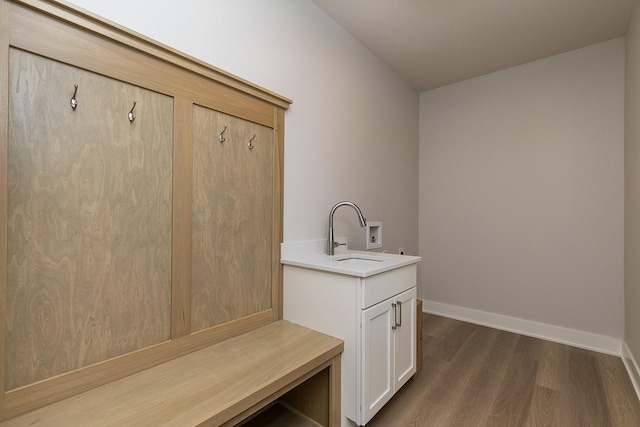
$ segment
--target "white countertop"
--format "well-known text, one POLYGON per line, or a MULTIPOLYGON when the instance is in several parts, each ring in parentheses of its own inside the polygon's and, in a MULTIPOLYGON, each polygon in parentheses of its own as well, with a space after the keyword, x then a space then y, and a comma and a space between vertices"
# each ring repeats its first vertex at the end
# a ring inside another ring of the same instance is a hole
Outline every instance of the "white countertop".
MULTIPOLYGON (((377 252, 349 250, 342 247, 336 248, 335 255, 330 256, 325 253, 326 247, 326 239, 300 242, 289 242, 281 244, 281 264, 288 265, 359 277, 367 277, 408 265, 418 263, 422 257, 377 252)), ((347 239, 336 239, 336 241, 345 242, 347 239)))

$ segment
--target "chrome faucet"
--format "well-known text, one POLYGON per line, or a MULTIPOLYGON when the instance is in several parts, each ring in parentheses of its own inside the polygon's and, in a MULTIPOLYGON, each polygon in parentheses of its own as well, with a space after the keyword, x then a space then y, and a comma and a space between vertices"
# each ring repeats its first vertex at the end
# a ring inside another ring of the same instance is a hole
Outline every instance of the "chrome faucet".
POLYGON ((327 245, 327 255, 334 255, 334 249, 342 244, 334 241, 333 224, 333 217, 335 212, 339 207, 344 206, 351 206, 357 213, 358 217, 361 227, 365 227, 367 222, 361 211, 359 207, 352 202, 348 201, 343 201, 338 203, 330 210, 329 217, 329 225, 327 245))

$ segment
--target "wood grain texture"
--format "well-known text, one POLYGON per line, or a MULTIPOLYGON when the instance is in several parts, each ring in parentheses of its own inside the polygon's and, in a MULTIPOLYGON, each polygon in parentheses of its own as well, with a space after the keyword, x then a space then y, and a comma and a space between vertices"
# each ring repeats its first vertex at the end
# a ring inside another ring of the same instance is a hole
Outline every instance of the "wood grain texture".
POLYGON ((3 422, 2 426, 38 425, 43 426, 65 426, 72 420, 74 425, 113 426, 169 426, 226 425, 237 417, 266 406, 310 378, 329 367, 343 350, 343 342, 337 339, 285 321, 279 321, 182 357, 111 383, 74 397, 3 422))
POLYGON ((191 273, 192 219, 191 215, 192 197, 192 172, 193 154, 192 147, 193 125, 193 105, 190 100, 182 98, 175 99, 174 120, 173 183, 173 206, 172 229, 173 234, 172 245, 172 270, 171 334, 172 340, 187 335, 191 332, 191 273))
POLYGON ((494 340, 487 342, 487 353, 477 361, 468 386, 462 389, 455 398, 456 402, 452 405, 454 409, 449 415, 448 422, 454 425, 468 425, 473 424, 475 420, 488 418, 492 404, 498 396, 499 386, 508 373, 505 362, 516 345, 516 340, 513 334, 499 331, 494 340), (487 389, 494 391, 487 393, 487 389))
POLYGON ((270 308, 272 303, 273 200, 274 183, 273 168, 273 133, 272 129, 202 107, 194 106, 193 155, 192 268, 191 327, 194 332, 270 308), (220 142, 218 137, 225 127, 225 142, 220 142), (253 149, 249 149, 247 144, 254 136, 253 149))
POLYGON ((486 425, 487 426, 522 425, 526 419, 531 408, 531 402, 533 395, 536 374, 538 366, 536 361, 527 358, 517 357, 513 357, 507 360, 508 365, 504 380, 499 385, 499 389, 488 418, 486 425))
MULTIPOLYGON (((8 158, 8 117, 9 67, 2 65, 0 69, 0 419, 2 419, 2 410, 5 405, 6 349, 6 323, 7 249, 7 204, 8 198, 7 194, 8 170, 7 164, 8 158)), ((0 58, 9 58, 9 32, 8 5, 0 1, 0 58)))
POLYGON ((568 421, 573 425, 610 425, 611 423, 602 378, 598 370, 598 365, 597 358, 585 352, 577 351, 571 351, 569 355, 569 377, 570 381, 568 390, 574 397, 569 401, 565 402, 568 407, 574 405, 582 407, 582 411, 572 411, 568 421))
POLYGON ((337 355, 328 367, 286 394, 279 399, 277 403, 263 412, 242 422, 239 426, 246 427, 312 427, 341 426, 340 392, 341 394, 341 357, 337 355))
POLYGON ((102 74, 175 97, 181 96, 210 107, 274 128, 273 103, 283 108, 291 102, 286 99, 218 70, 136 35, 132 35, 91 18, 87 19, 84 14, 64 7, 59 8, 46 1, 30 0, 37 7, 42 7, 54 16, 60 16, 61 20, 53 19, 21 6, 14 1, 10 2, 11 44, 15 47, 68 63, 87 70, 102 74), (84 23, 91 31, 85 31, 80 26, 84 23), (247 89, 247 93, 236 89, 247 89))
POLYGON ((7 392, 5 396, 5 405, 0 419, 15 417, 26 412, 58 401, 128 376, 171 360, 199 350, 272 323, 272 316, 271 309, 263 312, 234 321, 158 345, 149 347, 92 365, 24 387, 7 392))
POLYGON ((330 368, 327 368, 302 384, 281 397, 280 401, 288 408, 291 408, 292 412, 297 412, 304 414, 304 418, 313 420, 317 425, 324 426, 329 425, 330 379, 330 368))
POLYGON ((633 396, 635 392, 631 382, 627 380, 628 373, 622 364, 620 364, 616 358, 598 355, 597 360, 598 368, 603 387, 607 405, 607 410, 612 425, 633 425, 638 423, 638 409, 633 400, 628 399, 628 396, 633 396))
POLYGON ((322 425, 315 422, 313 420, 307 419, 290 410, 287 406, 278 402, 256 417, 246 421, 237 426, 240 427, 321 427, 322 425))
POLYGON ((424 355, 422 372, 407 383, 369 423, 366 427, 409 426, 558 426, 640 426, 640 403, 620 358, 503 331, 491 330, 485 327, 429 314, 423 314, 424 355))
POLYGON ((555 390, 537 385, 534 388, 530 409, 530 413, 528 417, 521 425, 532 426, 552 426, 571 425, 565 422, 560 422, 561 418, 560 406, 561 394, 555 390))
POLYGON ((8 226, 8 252, 6 376, 5 390, 10 390, 168 340, 170 331, 170 303, 172 100, 164 96, 12 48, 10 55, 8 226), (73 112, 69 103, 76 82, 79 87, 77 97, 80 106, 73 112), (131 124, 126 117, 135 99, 137 119, 131 124))
POLYGON ((275 123, 274 136, 275 141, 273 158, 274 164, 274 177, 277 181, 274 183, 273 194, 273 211, 272 254, 272 305, 274 313, 274 321, 283 319, 283 268, 281 262, 280 243, 283 242, 283 222, 277 219, 283 218, 284 173, 284 148, 285 110, 278 108, 274 108, 275 123))
MULTIPOLYGON (((145 88, 144 94, 164 94, 175 99, 172 118, 162 122, 168 127, 165 136, 172 136, 170 122, 189 129, 174 129, 173 192, 168 199, 172 201, 172 233, 168 250, 174 252, 170 263, 162 263, 170 274, 171 284, 171 337, 176 340, 168 340, 76 369, 52 377, 49 360, 36 360, 31 369, 42 373, 44 380, 16 388, 5 383, 7 362, 6 333, 18 323, 8 317, 18 314, 24 317, 32 314, 18 306, 13 313, 3 312, 10 304, 6 290, 8 273, 0 275, 0 392, 0 419, 10 417, 86 390, 258 327, 281 317, 281 279, 278 248, 282 238, 282 195, 284 110, 289 106, 289 100, 122 28, 80 11, 65 2, 42 0, 0 0, 0 54, 9 59, 9 47, 43 57, 112 79, 123 83, 122 95, 137 97, 135 130, 146 121, 140 112, 151 102, 125 88, 145 88), (193 103, 269 127, 276 141, 271 160, 273 164, 271 247, 271 303, 267 309, 241 318, 193 333, 190 326, 191 302, 190 288, 191 262, 191 179, 190 148, 192 109, 193 103)), ((82 335, 96 342, 102 337, 115 337, 114 332, 100 327, 94 316, 83 329, 81 317, 90 312, 105 314, 108 304, 86 305, 86 312, 74 318, 72 313, 62 316, 47 317, 46 302, 58 298, 78 307, 76 298, 103 297, 89 288, 84 292, 53 292, 44 286, 38 295, 44 295, 40 319, 53 319, 54 323, 42 321, 40 331, 68 331, 75 326, 79 332, 72 338, 85 345, 82 335)), ((9 80, 8 67, 0 67, 1 92, 0 119, 0 171, 0 272, 10 264, 6 250, 9 238, 7 213, 9 188, 8 131, 9 80)), ((82 159, 89 160, 108 154, 98 143, 102 128, 92 134, 87 123, 79 118, 97 104, 110 102, 100 96, 86 98, 85 83, 80 83, 78 98, 81 106, 70 117, 85 127, 87 142, 82 159)), ((62 128, 74 82, 59 83, 63 91, 61 111, 50 110, 39 125, 62 128)), ((83 263, 84 269, 73 278, 88 276, 92 271, 100 275, 99 267, 120 261, 119 254, 104 262, 103 255, 90 247, 91 242, 85 255, 96 263, 83 263)), ((107 216, 99 208, 100 197, 87 186, 89 194, 82 200, 88 207, 83 218, 99 222, 100 215, 107 216)), ((54 241, 88 225, 57 212, 59 224, 66 223, 54 237, 54 241)), ((109 298, 121 292, 131 306, 141 299, 156 298, 132 290, 133 296, 115 286, 106 290, 109 298)), ((74 171, 86 178, 106 176, 101 168, 82 167, 76 162, 74 171)), ((86 347, 72 357, 87 364, 94 353, 86 347)), ((23 242, 17 241, 19 250, 35 248, 35 241, 23 242)), ((133 322, 129 332, 134 336, 147 333, 133 322)), ((68 199, 51 197, 56 203, 71 206, 68 199)), ((165 329, 165 318, 160 318, 154 328, 165 329)), ((123 189, 118 181, 110 190, 117 192, 123 189)), ((62 185, 76 185, 79 181, 67 180, 62 185)), ((111 222, 116 223, 118 213, 112 211, 111 222)), ((79 266, 68 263, 68 273, 79 266)), ((132 101, 127 99, 125 108, 128 113, 132 101)), ((113 342, 113 346, 122 348, 127 344, 113 342)), ((133 258, 124 261, 133 264, 140 260, 133 258)), ((59 139, 55 148, 65 147, 59 139)), ((113 112, 107 120, 121 114, 113 112)), ((106 355, 110 349, 99 348, 106 355)), ((132 151, 132 159, 140 160, 132 151)), ((123 107, 110 105, 119 111, 123 107)), ((130 319, 120 318, 122 324, 130 319)))
POLYGON ((334 357, 329 370, 329 381, 330 385, 329 392, 329 426, 340 426, 342 417, 341 406, 341 371, 342 367, 341 362, 341 354, 334 356, 334 357))

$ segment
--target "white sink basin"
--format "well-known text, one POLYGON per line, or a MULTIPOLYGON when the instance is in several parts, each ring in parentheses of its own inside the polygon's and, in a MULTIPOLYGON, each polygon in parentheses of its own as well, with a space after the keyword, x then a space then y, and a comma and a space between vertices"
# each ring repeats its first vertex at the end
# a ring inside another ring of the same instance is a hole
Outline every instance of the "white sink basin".
POLYGON ((334 260, 341 263, 374 263, 387 261, 391 258, 375 256, 358 254, 348 254, 342 256, 336 257, 334 260))
POLYGON ((412 256, 381 252, 370 252, 350 250, 342 245, 334 255, 330 256, 326 254, 326 239, 318 239, 318 240, 282 243, 281 259, 282 265, 294 266, 363 278, 372 276, 401 267, 419 262, 421 258, 416 256, 412 256))

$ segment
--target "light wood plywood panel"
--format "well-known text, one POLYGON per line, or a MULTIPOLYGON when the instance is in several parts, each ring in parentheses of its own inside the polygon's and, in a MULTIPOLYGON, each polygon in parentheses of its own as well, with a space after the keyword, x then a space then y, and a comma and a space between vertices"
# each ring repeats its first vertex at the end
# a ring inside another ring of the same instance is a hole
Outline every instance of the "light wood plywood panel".
POLYGON ((66 4, 47 0, 0 0, 0 54, 13 64, 0 67, 0 307, 0 421, 96 387, 257 328, 282 318, 280 248, 282 237, 282 183, 284 111, 291 101, 208 65, 66 4), (230 195, 248 190, 247 198, 235 196, 241 205, 226 204, 231 196, 206 207, 230 214, 218 222, 191 223, 199 204, 191 202, 199 193, 192 189, 199 154, 193 150, 194 104, 227 114, 247 136, 234 136, 244 148, 255 132, 257 153, 265 131, 272 144, 271 153, 258 154, 267 167, 255 166, 239 152, 204 166, 216 170, 209 183, 231 175, 232 170, 216 171, 230 159, 239 159, 247 187, 222 185, 230 195), (192 292, 191 274, 198 266, 205 266, 198 278, 205 285, 192 292), (74 83, 78 83, 78 110, 72 111, 69 104, 74 83), (229 248, 224 240, 235 242, 231 252, 217 261, 210 255, 229 248), (138 101, 133 125, 125 119, 134 99, 138 101), (192 264, 192 249, 206 248, 200 257, 192 264), (210 271, 216 271, 216 285, 207 282, 210 271), (250 212, 258 218, 239 217, 233 212, 250 212), (216 227, 216 243, 208 235, 213 223, 216 227), (196 229, 205 237, 192 244, 196 229), (16 51, 29 60, 15 63, 16 51), (191 322, 191 313, 198 313, 197 322, 191 322))
MULTIPOLYGON (((56 403, 0 424, 4 426, 200 426, 236 426, 244 419, 321 372, 339 370, 343 341, 285 321, 279 321, 208 347, 123 379, 92 390, 77 397, 56 403)), ((339 381, 339 375, 323 387, 302 386, 310 399, 325 401, 325 407, 339 402, 339 396, 332 396, 328 403, 325 397, 315 398, 339 381)), ((337 422, 329 425, 338 426, 337 422)))
POLYGON ((272 250, 274 203, 274 175, 273 168, 274 142, 272 129, 227 115, 204 107, 194 106, 193 159, 192 263, 192 332, 197 331, 271 308, 272 300, 272 250), (220 142, 218 136, 226 127, 224 142, 220 142), (253 149, 248 149, 248 143, 254 136, 253 149))
POLYGON ((173 102, 169 97, 12 48, 10 53, 9 110, 7 309, 6 332, 5 389, 10 390, 162 342, 170 339, 171 291, 171 233, 173 102), (69 104, 76 82, 78 106, 74 112, 69 104), (131 124, 126 116, 136 100, 135 119, 131 124))

